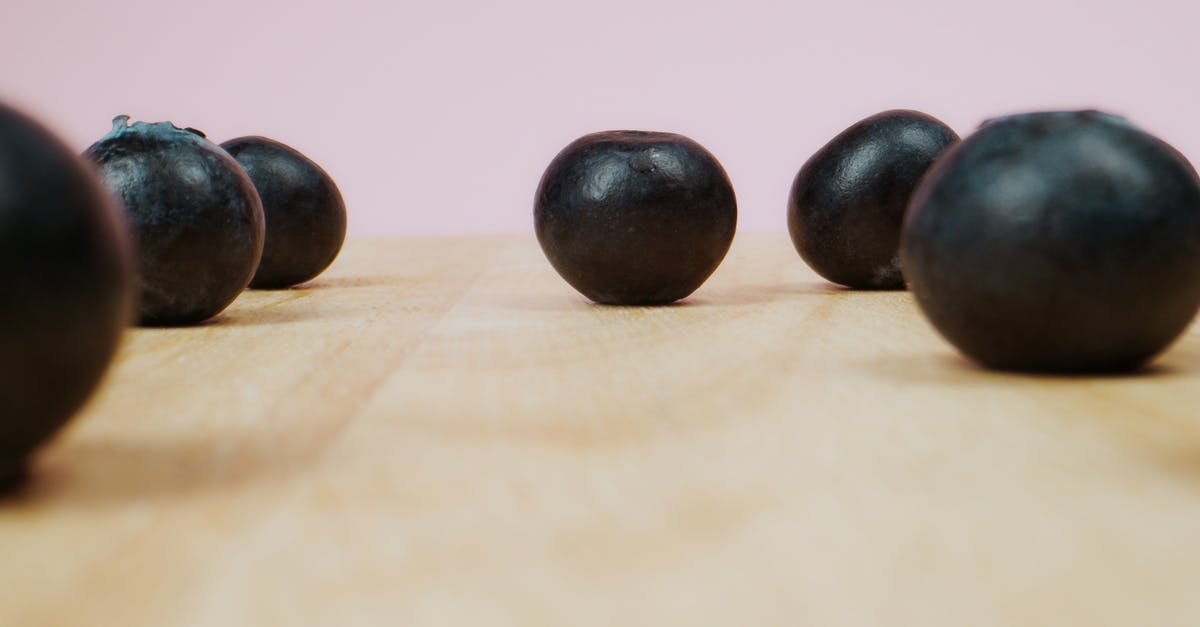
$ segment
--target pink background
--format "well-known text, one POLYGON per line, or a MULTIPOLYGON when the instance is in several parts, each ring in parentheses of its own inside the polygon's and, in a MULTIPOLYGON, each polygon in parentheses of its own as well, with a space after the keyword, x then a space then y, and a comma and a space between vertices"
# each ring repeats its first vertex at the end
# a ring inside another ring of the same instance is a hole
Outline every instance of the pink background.
POLYGON ((531 228, 531 201, 541 171, 562 146, 586 132, 618 128, 676 131, 691 136, 712 150, 728 169, 740 198, 740 228, 784 228, 786 194, 795 171, 811 153, 847 125, 882 109, 921 108, 966 133, 985 117, 1026 109, 1095 106, 1126 114, 1193 157, 1200 157, 1200 10, 1193 0, 1016 0, 980 4, 966 0, 774 2, 614 0, 577 3, 543 1, 339 2, 209 0, 205 2, 6 0, 0 36, 0 98, 33 113, 80 150, 107 131, 116 113, 205 129, 217 142, 242 134, 264 134, 292 144, 326 167, 339 183, 350 208, 352 233, 520 232, 531 228))

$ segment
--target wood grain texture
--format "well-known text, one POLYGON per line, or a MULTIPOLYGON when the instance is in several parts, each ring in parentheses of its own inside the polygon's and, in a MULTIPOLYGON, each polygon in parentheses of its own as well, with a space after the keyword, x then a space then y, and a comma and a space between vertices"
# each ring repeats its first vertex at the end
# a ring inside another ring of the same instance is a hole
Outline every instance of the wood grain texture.
POLYGON ((589 306, 552 272, 531 237, 353 240, 327 275, 302 290, 246 293, 222 318, 198 328, 132 330, 104 389, 69 431, 43 452, 30 487, 0 504, 0 626, 522 625, 1117 626, 1194 626, 1200 614, 1200 541, 1200 333, 1195 328, 1147 372, 1117 377, 1032 377, 985 372, 960 359, 925 323, 907 293, 851 293, 825 284, 805 269, 784 234, 742 234, 714 278, 685 304, 648 310, 589 306))

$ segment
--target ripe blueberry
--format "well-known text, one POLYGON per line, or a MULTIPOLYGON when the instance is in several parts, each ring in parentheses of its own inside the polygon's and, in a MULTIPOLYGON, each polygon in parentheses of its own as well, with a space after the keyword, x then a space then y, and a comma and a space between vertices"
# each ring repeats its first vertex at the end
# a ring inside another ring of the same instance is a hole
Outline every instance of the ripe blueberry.
POLYGON ((556 156, 544 173, 537 191, 534 212, 536 233, 545 255, 563 278, 586 297, 598 303, 620 305, 659 305, 673 302, 691 294, 713 273, 730 247, 736 224, 736 201, 730 181, 717 159, 698 143, 680 135, 656 132, 614 131, 589 134, 572 143, 556 156))
POLYGON ((941 158, 918 188, 907 216, 902 246, 903 267, 917 301, 934 326, 967 356, 989 367, 1025 371, 1094 372, 1128 370, 1144 364, 1183 332, 1200 306, 1200 186, 1195 170, 1174 148, 1118 117, 1094 111, 1034 113, 1003 118, 988 123, 941 158))
POLYGON ((788 226, 795 247, 807 264, 827 280, 853 288, 868 289, 900 289, 904 287, 898 252, 904 214, 913 191, 934 160, 959 139, 955 132, 937 119, 920 112, 897 110, 884 112, 862 120, 841 133, 810 158, 799 171, 791 189, 788 208, 788 226))
POLYGON ((97 164, 104 184, 125 206, 138 254, 141 323, 149 325, 175 325, 199 323, 223 311, 249 283, 263 251, 264 221, 260 199, 244 170, 230 155, 193 129, 180 129, 169 123, 128 123, 128 116, 116 117, 113 130, 84 153, 97 164))
POLYGON ((23 475, 31 451, 58 431, 93 392, 115 353, 122 332, 133 313, 132 253, 116 206, 90 168, 46 130, 21 114, 0 104, 0 286, 0 394, 0 484, 11 485, 23 475))
POLYGON ((346 235, 346 208, 338 188, 322 168, 299 152, 285 144, 262 137, 242 137, 225 142, 221 146, 241 164, 254 184, 262 203, 266 228, 263 255, 249 287, 267 289, 288 287, 311 280, 327 268, 339 253, 346 235))

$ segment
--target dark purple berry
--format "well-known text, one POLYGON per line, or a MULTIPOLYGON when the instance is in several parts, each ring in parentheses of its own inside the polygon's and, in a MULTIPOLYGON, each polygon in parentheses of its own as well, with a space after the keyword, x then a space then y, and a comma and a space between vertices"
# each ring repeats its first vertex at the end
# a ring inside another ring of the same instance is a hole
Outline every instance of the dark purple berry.
POLYGON ((696 142, 680 135, 654 132, 614 131, 586 135, 566 147, 549 165, 537 190, 534 213, 537 237, 546 256, 562 277, 586 297, 598 303, 620 305, 662 305, 691 295, 715 270, 729 249, 736 227, 736 202, 731 183, 716 158, 696 142))
POLYGON ((24 474, 29 455, 62 427, 94 391, 113 357, 123 330, 133 314, 133 256, 116 206, 88 166, 40 125, 0 104, 0 286, 0 435, 0 484, 10 487, 24 474))
POLYGON ((1200 181, 1191 165, 1174 148, 1118 117, 1094 111, 1033 113, 990 121, 940 159, 916 191, 906 222, 902 250, 905 273, 918 303, 936 328, 967 356, 989 367, 1025 371, 1091 372, 1133 370, 1161 351, 1183 332, 1200 307, 1200 181))
POLYGON ((263 212, 257 193, 242 167, 226 152, 193 129, 181 129, 169 123, 129 123, 126 116, 115 118, 113 131, 89 148, 85 155, 98 165, 103 182, 125 207, 138 254, 141 323, 148 325, 178 325, 199 323, 222 312, 248 284, 262 255, 264 233, 263 212))
POLYGON ((289 287, 311 280, 325 270, 336 258, 345 239, 347 218, 345 205, 337 186, 322 168, 293 148, 273 140, 261 137, 244 137, 225 142, 221 146, 242 165, 256 188, 263 205, 266 229, 264 252, 249 287, 269 289, 289 287))
POLYGON ((911 196, 921 178, 939 156, 959 139, 955 132, 937 119, 920 112, 897 110, 881 113, 858 122, 834 138, 805 163, 795 178, 789 198, 788 225, 793 242, 800 255, 813 270, 831 282, 859 289, 902 289, 904 285, 898 250, 904 214, 911 196))

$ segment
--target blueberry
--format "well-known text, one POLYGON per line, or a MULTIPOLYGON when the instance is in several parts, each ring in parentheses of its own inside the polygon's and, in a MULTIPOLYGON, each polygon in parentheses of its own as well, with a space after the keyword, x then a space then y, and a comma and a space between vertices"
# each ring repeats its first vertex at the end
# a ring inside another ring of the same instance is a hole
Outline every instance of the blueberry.
POLYGON ((657 132, 613 131, 587 135, 570 144, 551 161, 537 189, 534 213, 536 233, 545 255, 563 278, 586 297, 598 303, 618 305, 659 305, 673 302, 691 294, 715 271, 730 247, 736 224, 736 201, 730 181, 717 159, 699 144, 681 135, 657 132))
POLYGON ((955 132, 937 119, 916 111, 896 110, 884 112, 862 120, 841 133, 810 158, 799 171, 791 189, 788 208, 788 226, 796 250, 812 269, 831 282, 859 289, 902 289, 904 285, 898 253, 903 216, 913 191, 924 174, 938 157, 959 139, 955 132))
POLYGON ((193 129, 181 129, 169 123, 129 123, 126 115, 115 118, 113 130, 84 153, 95 162, 108 189, 123 202, 133 233, 139 260, 140 320, 145 325, 175 325, 199 323, 223 311, 249 283, 263 251, 264 223, 262 207, 254 186, 240 165, 230 155, 193 129))
POLYGON ((47 131, 23 115, 0 105, 0 285, 5 286, 0 293, 0 484, 11 485, 22 476, 31 451, 54 434, 77 411, 95 389, 114 354, 124 327, 129 323, 134 308, 132 253, 116 206, 88 166, 47 131))
POLYGON ((997 369, 1055 372, 1098 372, 1137 369, 1182 334, 1200 306, 1200 182, 1194 169, 1174 148, 1117 117, 1094 111, 1033 113, 1003 118, 988 123, 941 158, 915 193, 905 225, 901 256, 915 298, 934 326, 968 357, 997 369))
POLYGON ((345 239, 346 227, 346 209, 339 190, 327 173, 315 163, 293 148, 273 140, 261 137, 242 137, 225 142, 221 146, 243 166, 257 190, 263 206, 266 226, 265 244, 261 261, 250 284, 252 288, 285 288, 311 280, 327 268, 337 256, 345 239))

